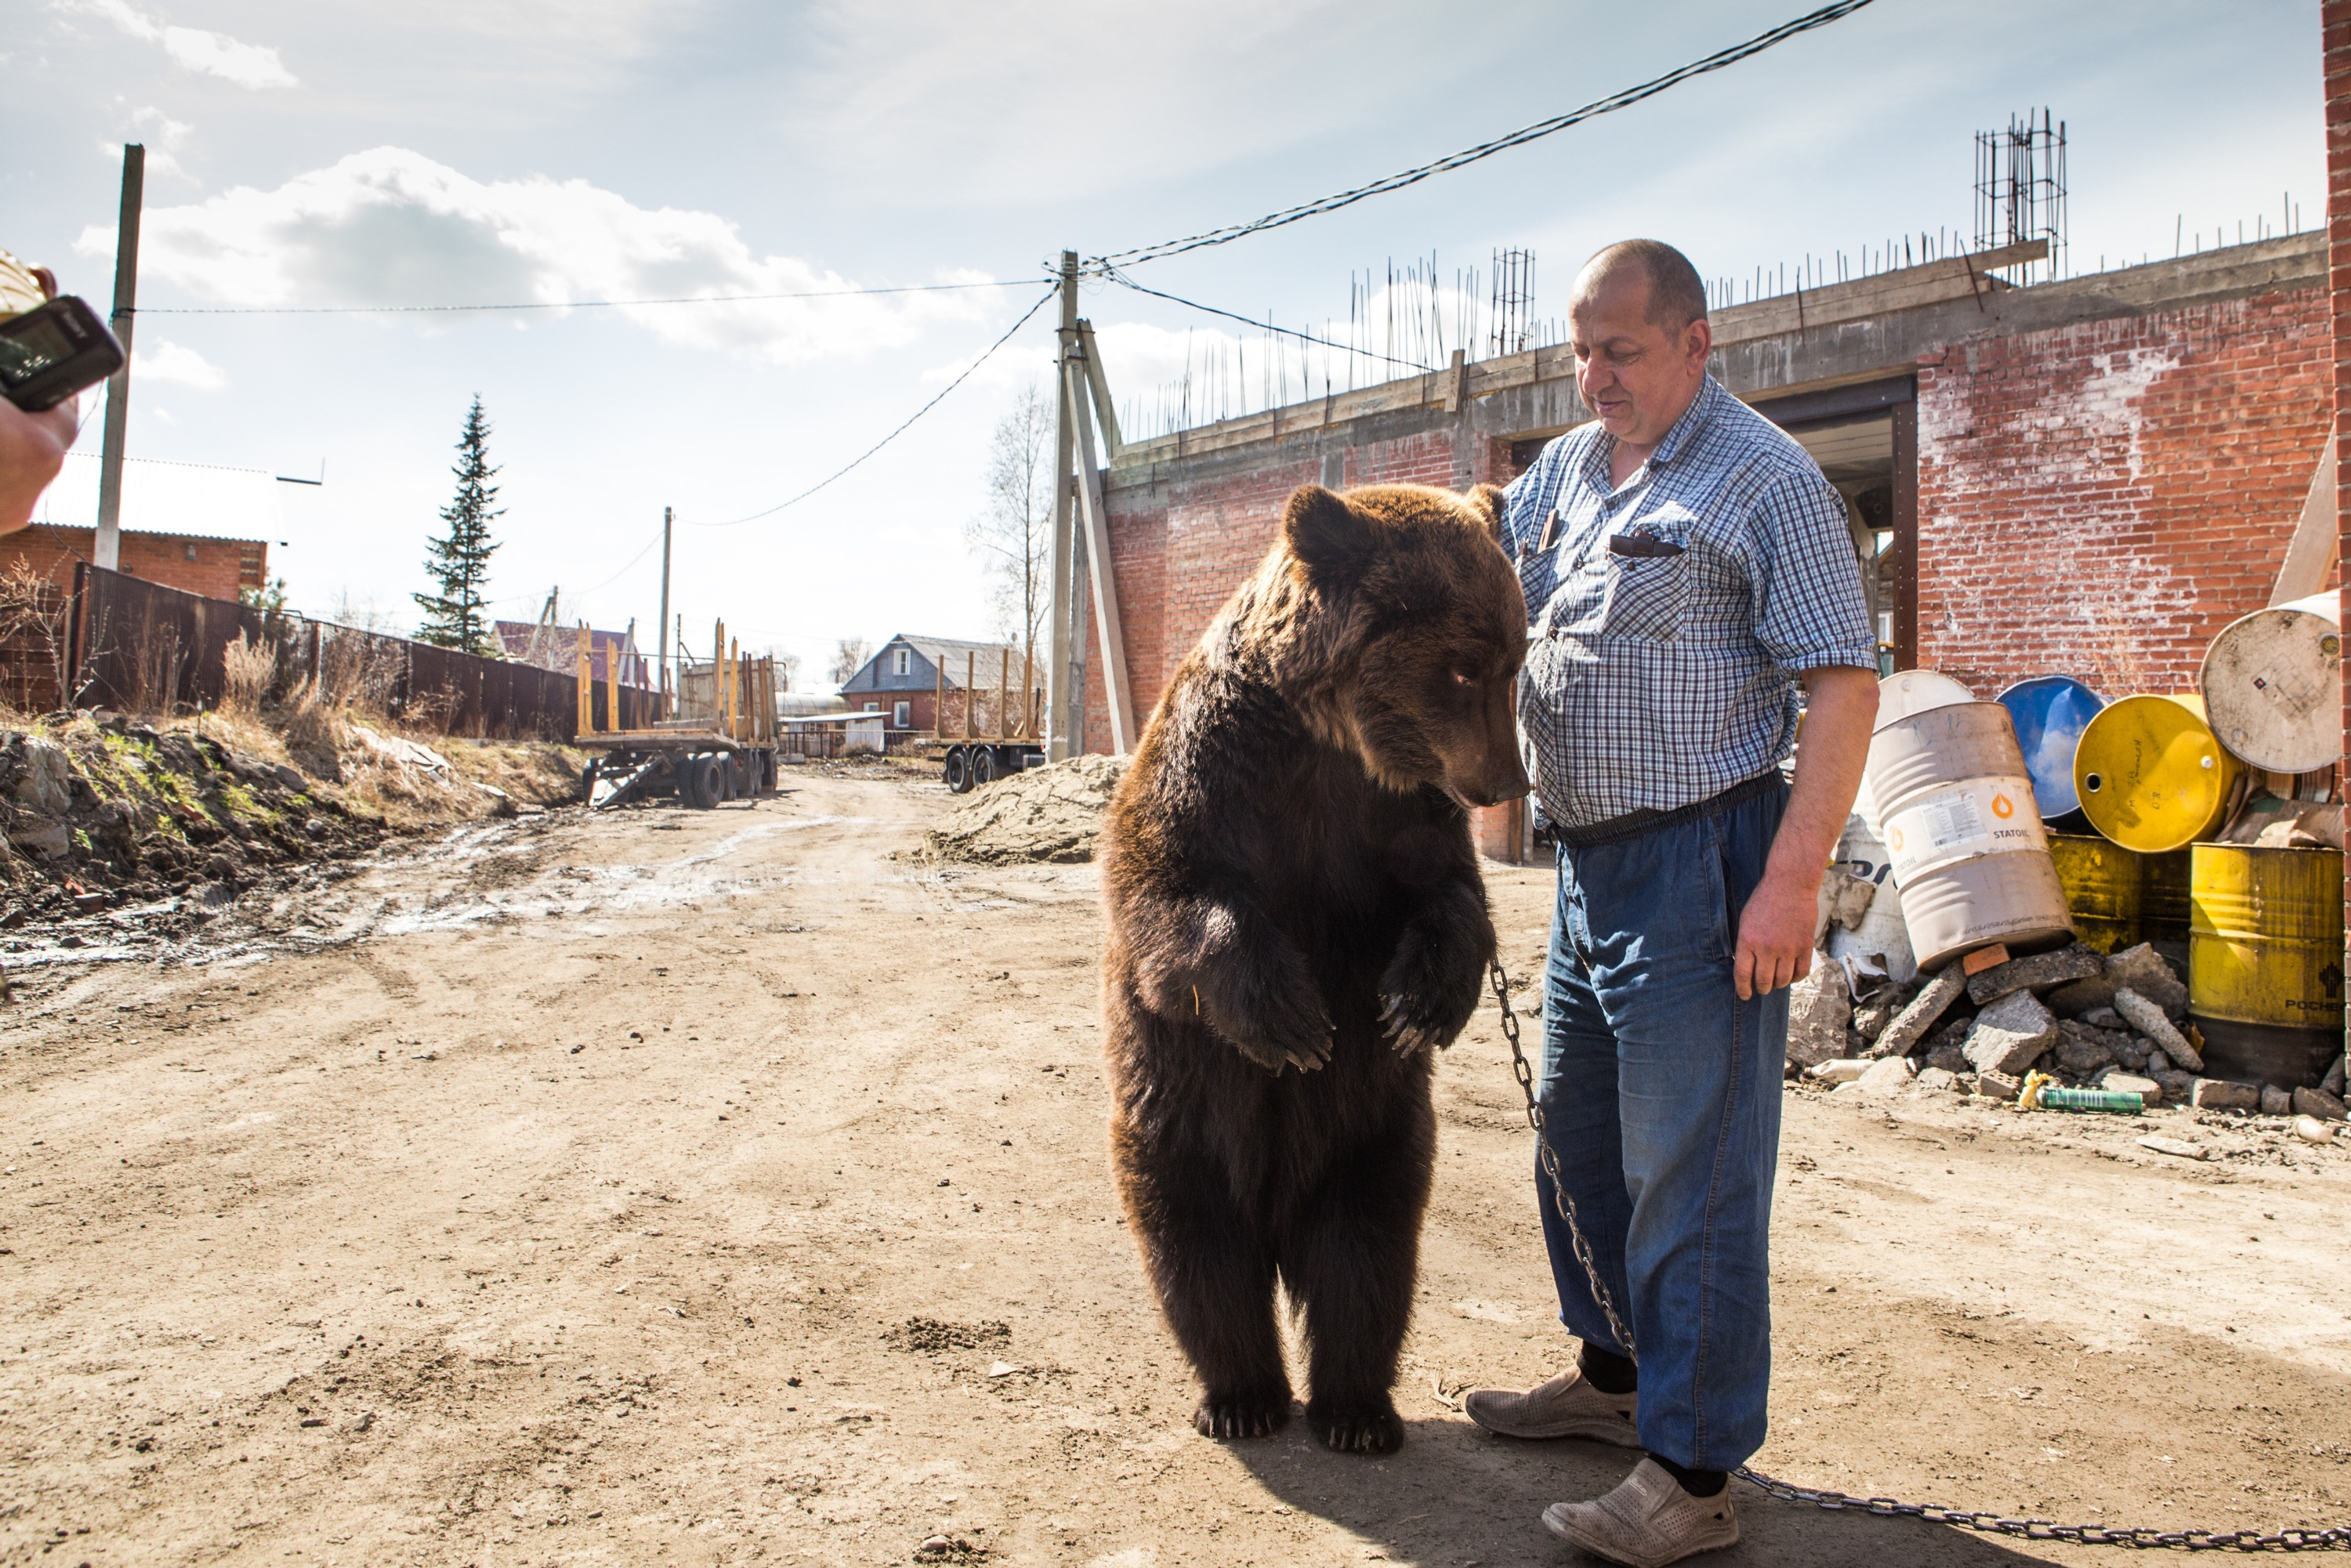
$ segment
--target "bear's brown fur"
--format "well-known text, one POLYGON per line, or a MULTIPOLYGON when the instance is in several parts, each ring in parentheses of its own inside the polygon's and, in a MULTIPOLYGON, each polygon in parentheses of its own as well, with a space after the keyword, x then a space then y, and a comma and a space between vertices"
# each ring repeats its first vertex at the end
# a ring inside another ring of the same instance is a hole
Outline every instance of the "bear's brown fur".
POLYGON ((1524 601, 1499 542, 1499 494, 1382 485, 1337 494, 1308 486, 1289 500, 1280 541, 1175 674, 1113 800, 1101 844, 1110 928, 1103 984, 1114 1161, 1124 1207, 1168 1322, 1205 1387, 1195 1426, 1212 1437, 1263 1435, 1284 1424, 1291 1405, 1273 1309, 1277 1276, 1305 1319, 1312 1429, 1331 1448, 1384 1453, 1403 1437, 1389 1391, 1411 1304, 1434 1150, 1430 1049, 1448 1045, 1474 1012, 1495 941, 1465 810, 1524 794, 1509 691, 1524 653, 1524 601))

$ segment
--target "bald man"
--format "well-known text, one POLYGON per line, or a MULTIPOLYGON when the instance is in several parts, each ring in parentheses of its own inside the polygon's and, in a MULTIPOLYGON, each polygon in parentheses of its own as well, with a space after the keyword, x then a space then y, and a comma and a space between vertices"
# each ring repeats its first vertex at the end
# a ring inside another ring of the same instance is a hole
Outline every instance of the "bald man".
POLYGON ((1532 619, 1519 713, 1539 798, 1558 838, 1559 890, 1547 962, 1540 1094, 1561 1172, 1607 1298, 1595 1295, 1539 1156, 1536 1190, 1563 1322, 1583 1342, 1575 1365, 1531 1391, 1472 1393, 1465 1407, 1487 1429, 1520 1438, 1586 1438, 1646 1451, 1627 1479, 1599 1500, 1555 1504, 1542 1517, 1552 1533, 1609 1561, 1653 1568, 1739 1539, 1727 1477, 1762 1444, 1770 1370, 1768 1235, 1788 1019, 1786 987, 1809 970, 1819 884, 1855 798, 1876 709, 1876 653, 1842 500, 1802 447, 1711 380, 1705 292, 1690 262, 1667 244, 1635 239, 1602 250, 1576 278, 1570 311, 1579 393, 1595 419, 1552 443, 1507 492, 1506 530, 1532 619), (1809 696, 1802 754, 1788 784, 1802 688, 1809 696))

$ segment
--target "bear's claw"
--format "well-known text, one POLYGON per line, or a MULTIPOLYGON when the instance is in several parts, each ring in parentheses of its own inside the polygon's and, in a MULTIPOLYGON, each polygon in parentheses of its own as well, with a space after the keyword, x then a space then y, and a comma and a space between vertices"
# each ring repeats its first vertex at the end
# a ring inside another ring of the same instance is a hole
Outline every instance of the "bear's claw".
POLYGON ((1385 1034, 1399 1055, 1408 1058, 1421 1051, 1444 1048, 1451 1035, 1439 1024, 1409 1019, 1406 1010, 1410 1005, 1406 998, 1396 992, 1383 996, 1384 1007, 1380 1016, 1385 1034))
POLYGON ((1286 1395, 1279 1399, 1204 1399, 1196 1409, 1193 1424, 1203 1437, 1220 1439, 1259 1437, 1270 1435, 1288 1423, 1291 1405, 1286 1395))
POLYGON ((1335 1451, 1372 1454, 1392 1453, 1401 1446, 1404 1435, 1402 1425, 1392 1405, 1325 1411, 1310 1405, 1307 1412, 1309 1424, 1324 1446, 1335 1451))

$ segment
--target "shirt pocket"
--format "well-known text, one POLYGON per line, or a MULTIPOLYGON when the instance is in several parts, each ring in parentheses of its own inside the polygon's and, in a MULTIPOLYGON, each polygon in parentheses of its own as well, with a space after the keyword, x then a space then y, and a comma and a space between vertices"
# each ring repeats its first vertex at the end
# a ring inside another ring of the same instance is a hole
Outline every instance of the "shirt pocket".
POLYGON ((1601 624, 1602 636, 1638 641, 1669 641, 1677 635, 1685 618, 1692 585, 1690 554, 1686 531, 1641 522, 1624 531, 1627 539, 1637 544, 1642 553, 1622 553, 1612 548, 1606 552, 1607 596, 1601 624))

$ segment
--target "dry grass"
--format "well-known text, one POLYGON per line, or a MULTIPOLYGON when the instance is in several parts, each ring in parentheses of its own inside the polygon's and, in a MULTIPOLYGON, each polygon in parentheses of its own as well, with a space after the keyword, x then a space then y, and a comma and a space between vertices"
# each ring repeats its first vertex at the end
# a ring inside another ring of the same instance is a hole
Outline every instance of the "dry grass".
POLYGON ((274 680, 277 651, 276 643, 266 640, 252 642, 242 629, 235 642, 223 649, 224 679, 219 712, 257 716, 274 680))

